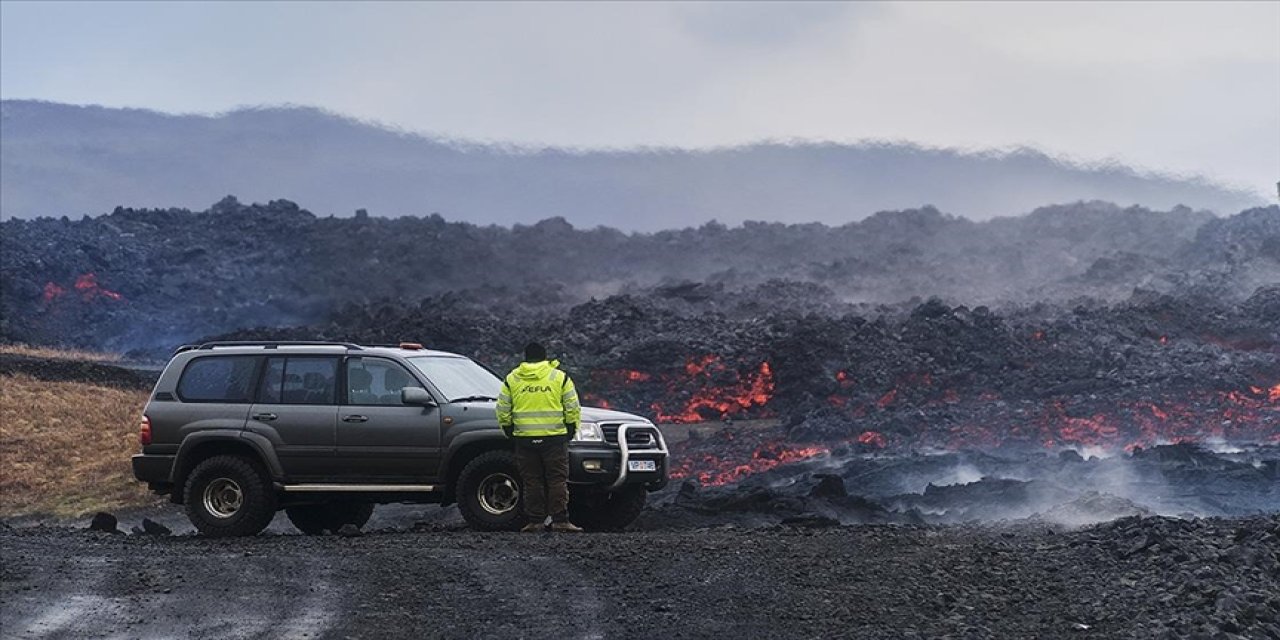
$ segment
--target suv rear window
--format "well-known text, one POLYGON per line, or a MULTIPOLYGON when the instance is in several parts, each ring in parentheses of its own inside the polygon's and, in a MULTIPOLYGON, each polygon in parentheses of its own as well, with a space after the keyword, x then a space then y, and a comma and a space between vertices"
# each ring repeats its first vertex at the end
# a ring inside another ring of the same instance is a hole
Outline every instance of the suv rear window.
POLYGON ((257 402, 269 404, 335 404, 338 359, 331 357, 269 357, 259 391, 257 402))
POLYGON ((184 401, 245 403, 249 402, 254 379, 257 358, 253 356, 217 356, 196 358, 188 363, 182 375, 177 388, 179 398, 184 401))

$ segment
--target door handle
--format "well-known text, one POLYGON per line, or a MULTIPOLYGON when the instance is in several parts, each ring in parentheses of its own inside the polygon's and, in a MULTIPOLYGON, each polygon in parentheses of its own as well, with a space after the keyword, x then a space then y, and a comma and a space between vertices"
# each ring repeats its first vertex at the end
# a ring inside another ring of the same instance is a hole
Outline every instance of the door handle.
POLYGON ((277 419, 277 415, 273 413, 259 413, 252 416, 253 419, 259 421, 272 421, 277 419))
POLYGON ((349 415, 342 417, 343 421, 357 423, 369 421, 367 417, 362 415, 349 415))

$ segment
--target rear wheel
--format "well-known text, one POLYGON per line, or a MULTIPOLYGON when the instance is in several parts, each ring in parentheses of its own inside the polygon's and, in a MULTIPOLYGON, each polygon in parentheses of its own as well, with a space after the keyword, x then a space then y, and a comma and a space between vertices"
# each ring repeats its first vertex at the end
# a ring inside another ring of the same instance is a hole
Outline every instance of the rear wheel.
POLYGON ((287 507, 285 511, 291 523, 300 531, 309 535, 322 535, 326 530, 335 533, 344 525, 350 524, 360 528, 366 524, 374 511, 375 505, 360 503, 328 503, 315 505, 302 505, 287 507))
POLYGON ((456 501, 463 517, 471 528, 483 531, 509 531, 518 529, 526 523, 521 497, 522 489, 514 454, 509 451, 501 450, 484 453, 469 462, 463 469, 457 481, 456 501))
POLYGON ((621 531, 637 519, 646 504, 648 491, 642 486, 631 486, 613 492, 578 495, 572 495, 569 507, 570 520, 587 531, 621 531))
POLYGON ((222 455, 209 458, 199 463, 188 476, 184 488, 184 502, 189 519, 201 534, 211 537, 250 536, 258 533, 270 523, 277 509, 276 496, 259 464, 247 457, 232 455, 222 455))

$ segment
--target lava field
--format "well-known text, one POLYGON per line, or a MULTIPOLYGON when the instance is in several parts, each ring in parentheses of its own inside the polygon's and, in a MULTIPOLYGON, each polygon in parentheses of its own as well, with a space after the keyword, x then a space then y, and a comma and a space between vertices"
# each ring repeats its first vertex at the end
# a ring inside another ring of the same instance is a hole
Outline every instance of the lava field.
MULTIPOLYGON (((413 336, 434 347, 463 352, 499 367, 509 365, 526 337, 555 336, 548 342, 576 377, 588 403, 642 413, 664 423, 775 419, 772 428, 748 430, 726 429, 678 444, 675 478, 722 485, 782 465, 820 456, 941 450, 1076 451, 1082 453, 1122 453, 1156 445, 1183 442, 1280 444, 1280 287, 1268 287, 1237 304, 1140 292, 1121 304, 1058 308, 1036 305, 1000 313, 984 308, 951 307, 934 299, 869 318, 855 313, 751 316, 734 309, 668 311, 662 294, 614 297, 573 307, 563 314, 523 324, 452 299, 433 299, 411 308, 349 308, 327 324, 284 330, 249 330, 222 336, 234 339, 337 339, 383 344, 413 336)), ((759 292, 724 304, 757 304, 764 294, 759 292)))
POLYGON ((556 219, 510 230, 426 218, 318 218, 286 201, 246 206, 227 198, 206 212, 122 209, 95 218, 1 222, 2 340, 124 352, 126 364, 71 362, 12 355, 0 359, 0 373, 139 389, 176 345, 208 339, 329 339, 379 344, 410 340, 468 355, 499 369, 511 366, 525 341, 542 340, 575 378, 587 403, 643 414, 663 424, 672 447, 672 480, 627 533, 562 537, 470 533, 452 507, 383 505, 366 528, 347 536, 297 536, 282 520, 252 539, 208 540, 193 535, 177 509, 151 507, 131 536, 80 530, 38 518, 1 524, 0 624, 22 636, 381 637, 427 633, 442 637, 580 635, 923 638, 1280 638, 1280 245, 1280 208, 1255 209, 1224 218, 1183 209, 1159 212, 1094 203, 1047 207, 1022 217, 974 224, 930 209, 884 213, 844 226, 755 224, 630 235, 607 229, 577 230, 556 219), (529 599, 551 583, 559 598, 529 599), (497 606, 503 616, 473 615, 497 606))
POLYGON ((608 228, 576 229, 560 217, 508 228, 446 221, 440 216, 321 218, 287 200, 246 205, 229 196, 206 210, 120 208, 101 216, 0 220, 0 338, 9 341, 126 351, 139 349, 162 353, 198 337, 258 326, 286 326, 324 322, 345 304, 413 306, 430 296, 459 295, 509 318, 552 312, 617 294, 658 292, 674 300, 691 303, 755 296, 734 306, 747 315, 857 312, 874 318, 878 304, 897 304, 936 296, 949 303, 1002 308, 1007 304, 1070 303, 1077 298, 1119 303, 1139 288, 1168 295, 1196 291, 1228 301, 1241 301, 1261 286, 1280 282, 1280 207, 1256 208, 1225 217, 1183 208, 1159 211, 1094 202, 1047 206, 1022 216, 977 223, 929 208, 884 212, 846 225, 750 223, 732 229, 719 224, 647 234, 629 234, 608 228))
MULTIPOLYGON (((3 221, 4 339, 126 351, 134 358, 160 361, 179 343, 206 339, 334 339, 377 344, 411 340, 472 356, 498 369, 512 365, 527 339, 543 340, 577 381, 587 403, 643 414, 661 423, 718 423, 674 444, 673 478, 698 490, 758 481, 763 489, 791 491, 821 472, 858 482, 850 491, 907 519, 956 519, 967 507, 937 505, 952 490, 929 488, 958 473, 948 469, 899 490, 868 490, 859 479, 871 460, 988 453, 1034 471, 1036 456, 1078 455, 1075 476, 958 463, 968 484, 991 480, 973 491, 1010 494, 1008 503, 1048 508, 1104 495, 1155 513, 1236 514, 1276 509, 1274 452, 1280 438, 1280 207, 1259 208, 1222 218, 1185 209, 1161 212, 1096 203, 1046 207, 1024 216, 975 224, 928 208, 884 213, 840 227, 751 223, 732 230, 719 225, 650 234, 575 229, 559 218, 509 229, 447 222, 440 218, 319 218, 287 201, 245 206, 230 197, 205 212, 124 209, 80 220, 3 221), (1127 485, 1086 479, 1111 475, 1121 459, 1138 486, 1153 487, 1150 451, 1177 444, 1202 445, 1191 455, 1230 456, 1208 467, 1245 475, 1240 501, 1160 501, 1127 485), (736 423, 763 420, 765 425, 745 430, 736 423)), ((974 507, 989 517, 1027 517, 1036 509, 974 507)))

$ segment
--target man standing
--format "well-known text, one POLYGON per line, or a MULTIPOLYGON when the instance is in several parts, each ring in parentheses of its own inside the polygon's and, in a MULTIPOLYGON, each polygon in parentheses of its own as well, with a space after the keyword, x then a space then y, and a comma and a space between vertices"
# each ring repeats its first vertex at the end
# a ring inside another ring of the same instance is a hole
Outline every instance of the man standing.
POLYGON ((568 479, 569 471, 568 444, 576 433, 581 411, 575 386, 566 373, 557 369, 559 361, 548 361, 545 348, 536 342, 525 346, 524 361, 505 377, 497 404, 497 416, 499 424, 508 437, 514 438, 517 465, 523 484, 525 512, 530 522, 522 528, 522 532, 544 531, 547 515, 552 516, 551 530, 559 532, 582 532, 568 520, 568 479))

